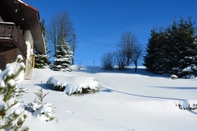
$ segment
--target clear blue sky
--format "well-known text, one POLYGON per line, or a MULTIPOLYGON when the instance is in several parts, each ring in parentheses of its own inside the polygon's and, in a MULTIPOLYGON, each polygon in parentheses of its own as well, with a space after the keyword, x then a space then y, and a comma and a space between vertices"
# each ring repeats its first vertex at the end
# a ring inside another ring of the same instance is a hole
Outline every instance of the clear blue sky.
POLYGON ((116 50, 116 45, 119 39, 123 32, 129 30, 135 34, 141 44, 145 47, 147 43, 150 36, 150 32, 153 27, 166 27, 172 23, 175 19, 179 20, 179 18, 188 18, 188 16, 191 16, 193 20, 197 22, 197 0, 49 0, 22 0, 39 10, 40 14, 40 17, 46 19, 46 25, 49 23, 51 16, 63 11, 69 13, 70 17, 73 22, 73 26, 75 30, 76 34, 77 47, 75 55, 75 64, 93 65, 95 59, 96 65, 100 65, 100 58, 104 53, 116 50))

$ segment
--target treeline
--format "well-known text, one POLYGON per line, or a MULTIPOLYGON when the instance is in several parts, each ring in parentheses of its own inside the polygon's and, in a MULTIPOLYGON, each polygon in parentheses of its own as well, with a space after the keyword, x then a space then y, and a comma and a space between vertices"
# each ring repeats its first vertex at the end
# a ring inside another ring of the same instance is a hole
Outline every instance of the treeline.
POLYGON ((195 23, 191 20, 191 18, 186 19, 188 20, 182 19, 178 21, 174 21, 171 26, 170 26, 166 28, 152 29, 151 32, 150 37, 147 44, 146 53, 144 57, 144 64, 146 67, 148 71, 159 74, 172 74, 176 75, 180 78, 193 78, 197 76, 197 67, 196 69, 197 61, 197 40, 195 23))
POLYGON ((148 71, 158 74, 162 74, 175 75, 180 78, 195 78, 197 75, 197 37, 196 32, 195 21, 194 23, 190 17, 186 19, 179 19, 179 21, 174 20, 172 24, 165 28, 153 28, 150 33, 150 37, 147 44, 146 48, 144 53, 142 46, 139 43, 135 35, 129 31, 124 32, 121 37, 117 45, 117 50, 113 52, 109 52, 104 54, 101 59, 101 64, 104 69, 109 70, 113 69, 114 65, 118 66, 120 70, 127 68, 131 63, 135 65, 135 71, 136 73, 139 61, 142 56, 144 57, 144 65, 148 71))
POLYGON ((130 31, 125 31, 121 36, 117 45, 117 50, 113 52, 109 52, 104 54, 101 59, 101 66, 106 70, 112 70, 115 64, 116 65, 117 65, 119 70, 123 70, 126 69, 132 62, 135 66, 135 72, 137 72, 138 61, 139 61, 143 54, 143 49, 141 45, 138 41, 137 37, 130 31))

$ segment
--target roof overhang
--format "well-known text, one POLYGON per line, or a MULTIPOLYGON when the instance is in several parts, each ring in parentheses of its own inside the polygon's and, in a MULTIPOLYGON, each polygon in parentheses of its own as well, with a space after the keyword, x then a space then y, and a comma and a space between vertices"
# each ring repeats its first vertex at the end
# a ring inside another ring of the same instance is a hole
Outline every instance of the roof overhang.
POLYGON ((40 53, 45 54, 46 54, 45 44, 44 41, 41 29, 40 22, 39 11, 33 7, 24 2, 20 0, 0 0, 0 15, 4 21, 5 22, 11 22, 15 23, 16 26, 20 26, 22 30, 30 30, 31 33, 34 40, 34 43, 35 47, 40 53), (24 20, 21 20, 22 19, 24 20))
POLYGON ((43 35, 41 29, 40 22, 39 11, 33 7, 24 2, 20 0, 15 0, 15 3, 18 4, 18 5, 21 10, 23 14, 23 16, 27 25, 27 26, 31 32, 32 36, 33 37, 35 46, 38 51, 43 54, 46 54, 45 41, 44 43, 43 35))

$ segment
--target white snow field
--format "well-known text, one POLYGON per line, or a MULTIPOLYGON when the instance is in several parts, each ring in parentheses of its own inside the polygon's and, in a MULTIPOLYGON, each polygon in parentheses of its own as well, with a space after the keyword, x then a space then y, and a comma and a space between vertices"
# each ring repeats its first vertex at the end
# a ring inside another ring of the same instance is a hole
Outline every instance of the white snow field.
POLYGON ((141 66, 137 73, 134 73, 134 69, 131 68, 125 71, 119 71, 115 69, 112 71, 105 71, 97 67, 92 67, 88 66, 79 70, 75 67, 72 72, 64 72, 52 71, 48 69, 34 69, 31 80, 22 80, 22 86, 28 89, 29 93, 24 95, 20 100, 26 103, 33 101, 36 96, 33 92, 37 92, 42 86, 44 93, 50 92, 44 99, 44 103, 53 103, 55 107, 54 111, 57 118, 53 121, 47 122, 39 120, 33 116, 29 115, 24 125, 29 127, 31 131, 106 131, 197 131, 197 111, 180 110, 177 104, 181 104, 186 106, 189 104, 197 104, 197 79, 179 79, 173 80, 166 76, 155 75, 148 72, 141 66), (50 85, 46 84, 47 79, 52 76, 62 76, 67 77, 65 76, 88 77, 92 77, 98 80, 99 84, 102 86, 99 92, 86 94, 74 95, 68 96, 65 92, 61 92, 52 90, 50 85))

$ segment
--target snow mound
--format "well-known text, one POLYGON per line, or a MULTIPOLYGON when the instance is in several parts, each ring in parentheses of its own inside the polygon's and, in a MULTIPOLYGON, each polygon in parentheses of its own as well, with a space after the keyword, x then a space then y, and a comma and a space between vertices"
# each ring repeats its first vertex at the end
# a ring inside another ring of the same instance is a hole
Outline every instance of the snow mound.
POLYGON ((43 121, 47 121, 47 122, 52 120, 56 117, 53 117, 54 110, 53 112, 53 110, 54 108, 52 103, 45 103, 44 105, 39 108, 39 109, 34 112, 33 111, 33 116, 34 116, 39 120, 43 121))
POLYGON ((51 77, 47 80, 47 84, 49 84, 53 85, 54 89, 57 90, 63 91, 67 94, 69 95, 73 94, 89 92, 90 91, 95 92, 99 91, 100 87, 98 82, 95 78, 91 77, 72 76, 68 77, 69 76, 53 76, 51 77))
POLYGON ((21 55, 18 55, 16 61, 12 63, 8 63, 6 66, 6 69, 2 71, 0 71, 0 85, 1 87, 5 87, 5 85, 4 80, 8 77, 6 76, 11 76, 16 74, 19 73, 14 79, 17 83, 18 82, 22 80, 23 80, 24 76, 24 71, 19 72, 19 70, 24 69, 25 69, 25 64, 21 61, 23 61, 23 59, 21 55))

